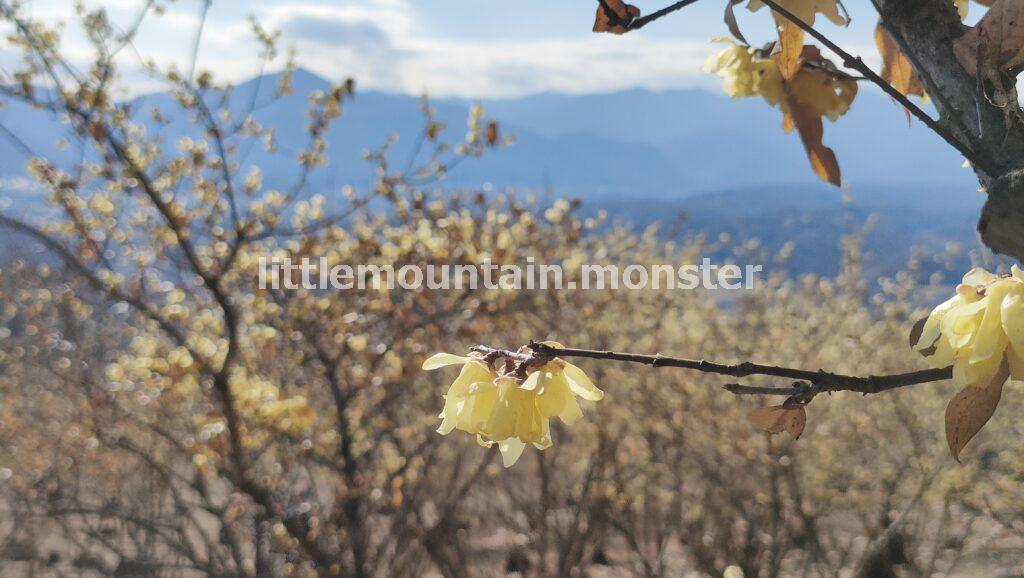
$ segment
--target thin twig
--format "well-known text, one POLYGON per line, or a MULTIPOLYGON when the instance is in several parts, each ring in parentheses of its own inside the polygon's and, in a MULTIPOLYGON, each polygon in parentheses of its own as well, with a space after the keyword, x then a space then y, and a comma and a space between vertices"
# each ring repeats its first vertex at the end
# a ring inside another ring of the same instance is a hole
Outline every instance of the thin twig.
POLYGON ((937 121, 932 118, 903 94, 882 78, 863 62, 862 58, 851 55, 823 34, 781 6, 774 0, 761 0, 771 9, 823 44, 843 60, 843 66, 857 71, 869 80, 878 86, 886 93, 909 111, 923 123, 961 153, 972 165, 988 174, 999 174, 987 161, 980 158, 969 148, 958 140, 937 121))
POLYGON ((722 388, 731 393, 738 395, 781 395, 790 397, 806 388, 808 384, 805 382, 795 382, 793 387, 769 387, 749 386, 733 383, 724 384, 722 388))
POLYGON ((635 30, 639 29, 653 21, 656 20, 696 2, 698 0, 681 0, 671 5, 645 16, 635 19, 627 25, 627 30, 635 30))
POLYGON ((199 23, 196 30, 193 43, 188 78, 189 83, 193 81, 198 58, 199 51, 204 28, 208 13, 212 0, 201 0, 202 4, 199 23))
MULTIPOLYGON (((542 364, 554 357, 577 357, 645 364, 654 367, 674 367, 734 377, 745 377, 753 375, 763 375, 805 382, 810 386, 799 385, 793 388, 759 388, 756 393, 784 394, 791 395, 805 389, 804 393, 816 393, 848 391, 866 394, 874 394, 902 387, 945 380, 952 378, 952 367, 922 370, 905 373, 874 376, 856 376, 786 367, 745 362, 737 364, 725 364, 708 361, 653 355, 569 348, 557 348, 543 343, 531 342, 524 351, 514 352, 481 346, 471 349, 492 360, 503 357, 517 361, 523 369, 542 364)), ((735 393, 753 393, 745 386, 726 386, 735 393)))

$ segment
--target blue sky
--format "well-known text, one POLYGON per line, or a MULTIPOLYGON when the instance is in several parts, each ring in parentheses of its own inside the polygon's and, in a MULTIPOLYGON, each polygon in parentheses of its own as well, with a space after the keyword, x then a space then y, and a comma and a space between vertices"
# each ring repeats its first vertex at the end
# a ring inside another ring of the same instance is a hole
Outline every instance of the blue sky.
MULTIPOLYGON (((354 76, 361 87, 395 92, 476 98, 512 97, 541 92, 593 93, 640 87, 656 90, 695 87, 717 90, 717 80, 700 71, 700 65, 716 48, 710 39, 728 34, 722 22, 723 0, 705 0, 624 37, 590 33, 596 2, 589 0, 342 0, 325 1, 309 0, 212 0, 198 64, 229 80, 242 81, 256 72, 256 48, 247 19, 253 14, 266 28, 281 30, 283 47, 295 47, 299 63, 332 80, 354 76)), ((147 79, 134 72, 142 58, 151 58, 162 65, 187 62, 192 38, 202 6, 201 0, 176 0, 161 17, 150 17, 132 50, 123 54, 126 83, 130 92, 148 89, 147 79)), ((853 19, 850 28, 838 28, 822 18, 817 24, 850 50, 864 55, 868 63, 878 64, 871 35, 876 19, 868 2, 847 2, 853 19)), ((73 13, 73 0, 27 0, 24 5, 33 15, 50 21, 67 20, 73 13)), ((772 37, 767 11, 752 14, 741 6, 736 9, 747 37, 757 45, 772 37)), ((130 23, 143 0, 86 0, 86 6, 104 5, 115 22, 130 23)), ((65 42, 70 54, 83 54, 84 41, 69 22, 65 42)), ((645 14, 662 7, 672 0, 633 0, 645 14)), ((6 47, 0 48, 0 64, 6 69, 14 55, 6 47)))

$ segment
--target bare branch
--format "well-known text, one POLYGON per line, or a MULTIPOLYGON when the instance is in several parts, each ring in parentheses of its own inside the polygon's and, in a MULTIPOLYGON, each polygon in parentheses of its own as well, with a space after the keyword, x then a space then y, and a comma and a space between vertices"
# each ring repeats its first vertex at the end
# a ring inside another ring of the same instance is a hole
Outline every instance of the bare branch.
POLYGON ((679 10, 696 2, 698 0, 681 0, 671 5, 645 16, 635 19, 627 26, 628 30, 636 30, 641 28, 653 21, 679 10))
POLYGON ((503 357, 518 362, 517 371, 525 371, 543 364, 555 357, 576 357, 644 364, 654 367, 674 367, 734 377, 761 375, 789 379, 807 383, 790 388, 755 388, 732 384, 724 387, 729 391, 739 394, 764 394, 797 396, 807 401, 818 393, 848 391, 865 394, 874 394, 902 387, 945 380, 952 378, 952 366, 948 367, 895 374, 872 376, 854 376, 828 372, 744 362, 737 364, 725 364, 704 360, 697 360, 664 356, 569 348, 559 348, 532 341, 523 351, 515 352, 482 346, 473 347, 472 351, 482 354, 489 362, 503 357))

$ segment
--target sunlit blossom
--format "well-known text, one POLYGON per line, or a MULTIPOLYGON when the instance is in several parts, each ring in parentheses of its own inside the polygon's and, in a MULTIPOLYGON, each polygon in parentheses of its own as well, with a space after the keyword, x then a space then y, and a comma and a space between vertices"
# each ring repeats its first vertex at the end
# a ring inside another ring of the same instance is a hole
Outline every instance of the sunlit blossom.
POLYGON ((1010 275, 999 276, 980 268, 971 270, 956 289, 956 295, 935 308, 925 323, 914 348, 925 354, 937 368, 953 364, 953 381, 961 386, 972 385, 981 387, 987 385, 997 373, 1004 359, 1009 367, 1011 380, 1024 380, 1024 271, 1014 266, 1010 275))
POLYGON ((440 352, 426 360, 422 368, 429 370, 460 364, 462 369, 445 396, 444 408, 439 416, 443 420, 437 432, 445 435, 456 429, 477 435, 478 443, 487 447, 497 445, 506 467, 513 465, 520 457, 527 444, 533 444, 539 451, 550 447, 552 443, 549 420, 554 417, 571 426, 579 421, 583 414, 576 397, 591 401, 603 399, 603 392, 595 386, 580 368, 557 357, 528 371, 526 377, 498 373, 492 365, 476 354, 464 357, 440 352))

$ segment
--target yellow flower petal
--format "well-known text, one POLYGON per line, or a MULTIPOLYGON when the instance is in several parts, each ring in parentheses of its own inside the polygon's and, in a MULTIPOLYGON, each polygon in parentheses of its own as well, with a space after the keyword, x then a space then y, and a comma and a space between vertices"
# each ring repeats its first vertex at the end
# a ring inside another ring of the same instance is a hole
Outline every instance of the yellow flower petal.
POLYGON ((523 442, 540 442, 548 430, 548 421, 539 411, 537 405, 538 395, 517 389, 511 392, 511 404, 515 418, 514 434, 523 442))
POLYGON ((987 302, 980 300, 970 303, 963 303, 957 306, 943 316, 941 323, 941 331, 954 349, 960 349, 970 344, 986 307, 987 302))
POLYGON ((539 395, 538 402, 538 408, 541 414, 546 417, 558 416, 564 409, 568 399, 572 398, 568 383, 563 373, 559 373, 552 376, 543 393, 539 395))
POLYGON ((990 286, 985 297, 986 307, 976 330, 976 334, 971 345, 972 351, 970 359, 971 363, 978 363, 989 359, 994 356, 1001 358, 1007 344, 1007 335, 1003 328, 1002 315, 1002 302, 1008 291, 1010 286, 1008 282, 999 282, 990 286))
MULTIPOLYGON (((1001 307, 1002 326, 1011 344, 1020 351, 1024 352, 1024 294, 1015 288, 1003 301, 1001 307)), ((1019 287, 1024 288, 1024 284, 1016 283, 1019 287)))
POLYGON ((533 444, 535 448, 542 451, 543 450, 550 448, 553 444, 551 435, 549 431, 545 437, 538 443, 533 444))
POLYGON ((526 444, 518 439, 514 438, 509 438, 497 443, 501 453, 504 468, 508 468, 516 463, 524 451, 526 444))
POLYGON ((1024 271, 1015 264, 1011 266, 1011 273, 1013 278, 1018 281, 1024 283, 1024 271))
POLYGON ((1010 371, 1010 378, 1015 381, 1024 381, 1024 354, 1018 349, 1011 345, 1006 352, 1006 357, 1010 371))
POLYGON ((953 349, 947 340, 941 338, 936 345, 936 350, 934 354, 928 358, 934 367, 939 368, 945 367, 952 364, 956 356, 956 350, 953 349))
POLYGON ((571 426, 578 422, 583 416, 582 411, 575 397, 571 396, 570 395, 563 409, 557 416, 567 425, 571 426))
POLYGON ((535 391, 540 394, 544 389, 544 387, 550 374, 543 371, 536 371, 528 376, 520 388, 526 391, 535 391))
POLYGON ((423 362, 422 369, 427 370, 432 370, 447 366, 467 363, 471 359, 469 358, 447 353, 437 353, 423 362))
POLYGON ((949 311, 962 302, 961 296, 957 295, 936 307, 928 317, 922 329, 922 333, 914 347, 918 351, 926 349, 935 345, 941 335, 940 325, 943 318, 949 311))
POLYGON ((604 395, 602 391, 596 387, 585 373, 578 367, 565 361, 564 374, 567 379, 571 391, 584 399, 591 401, 598 401, 602 399, 604 395))
POLYGON ((976 267, 971 270, 964 276, 962 281, 964 285, 969 285, 973 287, 977 287, 985 285, 999 278, 998 276, 980 267, 976 267))
POLYGON ((455 426, 459 429, 471 433, 482 433, 498 402, 499 392, 493 382, 473 384, 471 391, 466 398, 466 405, 455 426))
POLYGON ((953 374, 953 380, 958 386, 965 387, 969 385, 976 387, 985 387, 992 379, 998 371, 1004 358, 1000 357, 994 357, 978 363, 972 363, 965 357, 958 357, 954 363, 953 374))

